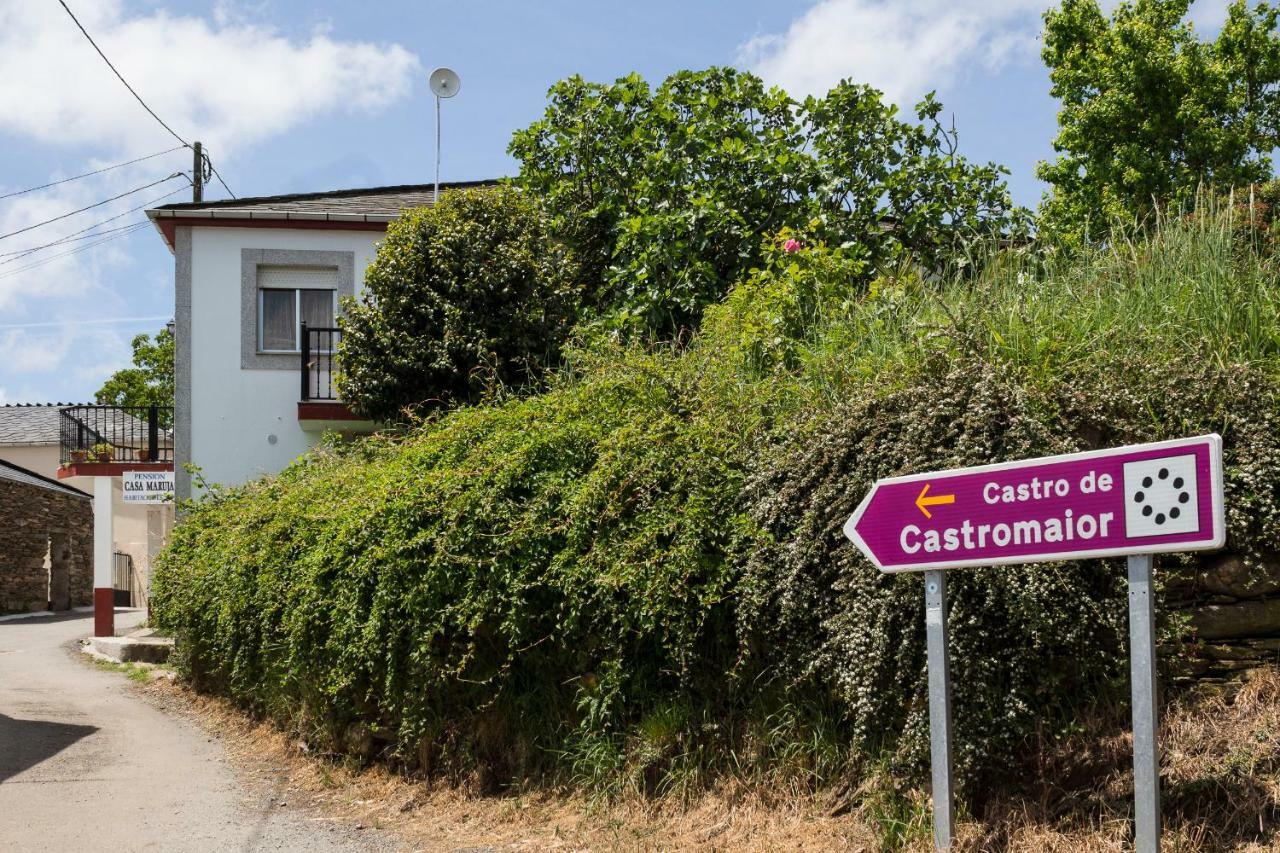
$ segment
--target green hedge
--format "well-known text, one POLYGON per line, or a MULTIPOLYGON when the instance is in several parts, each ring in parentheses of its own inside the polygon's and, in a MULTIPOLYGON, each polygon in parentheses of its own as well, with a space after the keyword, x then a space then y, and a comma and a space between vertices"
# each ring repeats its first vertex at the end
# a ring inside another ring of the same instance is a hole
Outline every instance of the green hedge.
MULTIPOLYGON (((1008 253, 990 259, 980 277, 932 285, 905 271, 851 291, 840 250, 766 251, 766 263, 707 315, 700 338, 679 351, 625 348, 604 341, 579 345, 554 387, 540 396, 456 410, 399 437, 323 447, 281 474, 205 500, 189 511, 156 569, 155 620, 179 636, 180 663, 197 686, 232 697, 329 749, 475 777, 485 788, 554 772, 607 789, 689 790, 716 772, 787 773, 811 786, 883 757, 909 775, 924 769, 924 672, 918 578, 881 578, 840 535, 838 528, 874 477, 1215 430, 1226 438, 1230 547, 1261 564, 1280 540, 1279 311, 1272 263, 1235 243, 1232 231, 1204 219, 1067 264, 1008 253)), ((1117 673, 1124 643, 1118 566, 1096 562, 957 573, 953 612, 958 742, 966 779, 1016 765, 1028 732, 1077 708, 1117 673)))
POLYGON ((537 770, 580 721, 601 733, 633 722, 663 696, 690 691, 712 702, 735 653, 731 597, 735 574, 726 554, 742 523, 736 500, 742 474, 735 431, 690 410, 669 357, 637 355, 622 369, 523 401, 459 411, 405 439, 318 450, 280 475, 206 501, 180 524, 158 570, 153 606, 159 620, 181 637, 182 661, 198 687, 223 693, 298 727, 327 748, 367 750, 379 742, 404 762, 485 768, 503 779, 537 770))

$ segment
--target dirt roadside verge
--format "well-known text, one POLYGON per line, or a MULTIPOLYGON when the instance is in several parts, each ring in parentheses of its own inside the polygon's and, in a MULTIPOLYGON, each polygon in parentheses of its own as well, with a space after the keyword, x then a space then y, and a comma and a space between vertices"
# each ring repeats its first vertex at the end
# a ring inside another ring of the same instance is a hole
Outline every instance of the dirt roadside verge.
MULTIPOLYGON (((832 816, 829 797, 763 799, 759 791, 718 788, 694 804, 654 803, 598 804, 578 795, 555 792, 476 797, 452 787, 434 786, 404 778, 377 766, 359 771, 301 751, 297 743, 270 724, 254 722, 220 699, 200 695, 167 678, 156 678, 136 688, 166 712, 190 718, 221 743, 239 773, 275 786, 273 795, 283 808, 306 810, 311 820, 333 823, 345 829, 385 833, 405 850, 437 852, 672 850, 728 851, 931 850, 928 826, 919 819, 926 804, 912 801, 901 814, 869 813, 865 805, 832 816)), ((1161 730, 1168 790, 1165 840, 1173 849, 1255 851, 1276 850, 1275 821, 1280 792, 1280 673, 1266 671, 1229 703, 1216 697, 1170 706, 1161 730), (1218 805, 1186 792, 1214 787, 1231 800, 1218 805), (1241 821, 1256 820, 1256 833, 1241 825, 1241 821), (1247 790, 1252 803, 1240 801, 1247 790)), ((1127 733, 1086 734, 1046 751, 1042 777, 1031 788, 1056 788, 1063 797, 1005 797, 988 812, 986 822, 960 825, 957 850, 1068 851, 1122 851, 1128 848, 1127 804, 1131 790, 1127 733), (1083 790, 1064 790, 1060 784, 1088 766, 1094 775, 1083 790), (1078 807, 1062 811, 1065 801, 1074 801, 1078 807)), ((909 799, 922 800, 923 792, 907 792, 909 799)))

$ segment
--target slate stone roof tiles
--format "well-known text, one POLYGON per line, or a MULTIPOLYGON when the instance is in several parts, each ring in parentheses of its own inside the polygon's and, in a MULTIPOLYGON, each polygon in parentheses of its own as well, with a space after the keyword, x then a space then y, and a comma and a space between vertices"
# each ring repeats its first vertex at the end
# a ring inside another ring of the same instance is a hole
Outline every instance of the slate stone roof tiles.
POLYGON ((43 445, 58 445, 60 440, 60 409, 77 404, 67 403, 50 403, 46 404, 8 404, 0 405, 0 446, 43 445))
MULTIPOLYGON (((172 217, 218 218, 293 218, 310 215, 317 218, 383 221, 397 217, 404 210, 434 204, 434 184, 417 184, 223 200, 197 203, 193 202, 164 205, 146 212, 153 219, 172 217)), ((477 188, 496 185, 496 180, 441 183, 441 190, 477 188)))

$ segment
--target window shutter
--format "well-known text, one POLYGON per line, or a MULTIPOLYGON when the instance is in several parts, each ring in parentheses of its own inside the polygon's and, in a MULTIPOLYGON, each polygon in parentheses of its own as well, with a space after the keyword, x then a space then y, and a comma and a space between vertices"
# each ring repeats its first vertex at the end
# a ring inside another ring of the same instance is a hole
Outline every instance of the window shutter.
POLYGON ((337 268, 291 266, 258 266, 258 288, 287 289, 322 289, 337 290, 338 284, 337 268))

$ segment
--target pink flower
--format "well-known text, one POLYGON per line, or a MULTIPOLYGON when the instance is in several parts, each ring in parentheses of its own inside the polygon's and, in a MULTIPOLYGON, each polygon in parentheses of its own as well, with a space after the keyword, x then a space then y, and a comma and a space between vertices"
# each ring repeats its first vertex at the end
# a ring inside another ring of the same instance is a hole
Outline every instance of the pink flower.
POLYGON ((793 253, 797 251, 802 247, 799 241, 793 238, 786 240, 783 246, 784 253, 793 253))

